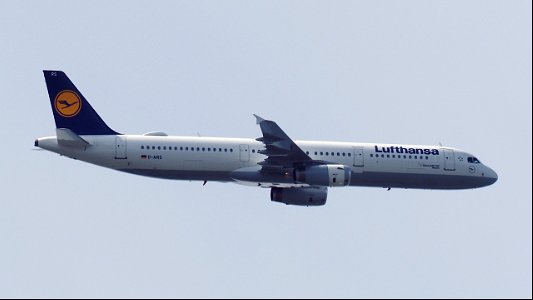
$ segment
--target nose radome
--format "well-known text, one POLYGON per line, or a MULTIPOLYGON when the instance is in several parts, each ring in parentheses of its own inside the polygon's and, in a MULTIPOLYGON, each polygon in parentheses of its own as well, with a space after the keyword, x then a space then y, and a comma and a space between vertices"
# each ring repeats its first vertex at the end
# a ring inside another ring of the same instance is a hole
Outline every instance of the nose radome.
POLYGON ((492 169, 489 167, 487 167, 486 177, 490 179, 490 181, 489 185, 492 184, 493 184, 498 180, 498 176, 496 172, 492 169))

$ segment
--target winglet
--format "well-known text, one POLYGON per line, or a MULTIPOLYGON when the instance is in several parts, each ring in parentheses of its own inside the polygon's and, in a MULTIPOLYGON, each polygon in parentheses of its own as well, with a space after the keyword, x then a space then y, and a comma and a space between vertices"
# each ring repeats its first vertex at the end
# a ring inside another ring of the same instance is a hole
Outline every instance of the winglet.
POLYGON ((266 120, 262 118, 255 114, 252 115, 256 118, 256 124, 259 124, 263 122, 264 121, 266 120))

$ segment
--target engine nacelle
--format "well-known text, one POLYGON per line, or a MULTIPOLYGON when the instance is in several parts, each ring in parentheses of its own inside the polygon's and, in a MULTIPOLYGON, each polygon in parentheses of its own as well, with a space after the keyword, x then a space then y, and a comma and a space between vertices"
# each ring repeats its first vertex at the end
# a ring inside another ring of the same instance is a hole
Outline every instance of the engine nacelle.
POLYGON ((294 173, 294 177, 295 181, 305 183, 312 185, 321 186, 345 186, 349 185, 351 177, 351 169, 344 165, 336 165, 331 164, 327 165, 315 165, 302 168, 295 169, 294 173))
POLYGON ((271 200, 275 202, 280 202, 288 205, 309 206, 320 206, 325 205, 327 197, 327 187, 317 187, 295 188, 282 188, 272 187, 271 190, 271 200))

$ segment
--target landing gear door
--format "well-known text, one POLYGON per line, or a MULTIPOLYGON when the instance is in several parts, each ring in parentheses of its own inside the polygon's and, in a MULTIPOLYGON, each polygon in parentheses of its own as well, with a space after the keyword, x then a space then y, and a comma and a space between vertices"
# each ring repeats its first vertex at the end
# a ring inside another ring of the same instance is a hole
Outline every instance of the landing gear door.
POLYGON ((455 157, 454 150, 450 149, 443 149, 444 155, 444 170, 450 171, 454 171, 456 169, 455 164, 455 157))
POLYGON ((115 139, 115 159, 127 159, 127 138, 124 136, 116 136, 115 139))

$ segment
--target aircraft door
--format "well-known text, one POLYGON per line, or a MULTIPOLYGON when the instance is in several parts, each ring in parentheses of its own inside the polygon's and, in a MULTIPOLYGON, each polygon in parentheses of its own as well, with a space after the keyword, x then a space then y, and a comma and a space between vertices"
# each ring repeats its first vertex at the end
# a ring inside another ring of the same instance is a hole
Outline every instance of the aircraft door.
POLYGON ((444 170, 452 171, 456 169, 455 164, 455 159, 454 150, 450 149, 443 149, 444 155, 444 170))
POLYGON ((355 147, 353 151, 354 158, 353 165, 355 167, 364 167, 364 158, 363 147, 355 147))
POLYGON ((247 145, 241 144, 243 145, 239 145, 240 157, 240 161, 243 162, 247 162, 250 160, 250 156, 249 145, 247 145))
POLYGON ((116 136, 115 139, 115 159, 127 159, 127 138, 124 136, 116 136))

